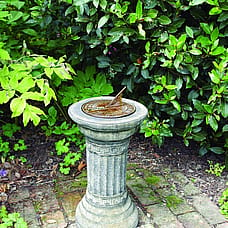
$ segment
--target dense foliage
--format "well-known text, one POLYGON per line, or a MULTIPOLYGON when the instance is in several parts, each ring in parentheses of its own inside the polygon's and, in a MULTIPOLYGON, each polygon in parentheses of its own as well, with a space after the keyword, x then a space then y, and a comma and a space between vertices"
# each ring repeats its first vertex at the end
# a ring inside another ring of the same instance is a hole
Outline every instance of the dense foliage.
POLYGON ((227 98, 227 18, 228 3, 224 0, 193 0, 189 1, 181 0, 146 0, 130 1, 118 0, 114 1, 100 0, 69 0, 55 1, 39 0, 29 1, 8 0, 0 2, 0 38, 1 75, 8 75, 7 84, 13 84, 7 87, 1 76, 1 103, 10 103, 12 117, 23 115, 25 125, 30 118, 35 124, 39 123, 38 117, 44 113, 42 107, 36 105, 37 101, 49 106, 56 100, 58 109, 64 114, 64 107, 82 98, 95 95, 105 95, 112 92, 112 87, 106 82, 111 79, 113 87, 118 88, 125 84, 128 89, 128 96, 144 103, 150 109, 150 117, 143 125, 141 131, 148 137, 152 137, 153 142, 161 145, 165 137, 175 134, 182 136, 186 145, 192 140, 199 142, 200 146, 200 154, 203 155, 209 151, 219 154, 226 153, 228 144, 227 139, 228 126, 225 121, 228 115, 227 98), (43 88, 44 84, 51 91, 48 96, 43 88), (26 83, 25 89, 21 89, 20 83, 26 83), (35 115, 35 119, 28 114, 27 110, 35 115), (10 76, 17 75, 18 71, 23 72, 20 76, 10 76), (17 107, 20 101, 24 106, 17 107), (45 83, 39 84, 42 79, 45 83), (31 95, 29 102, 27 97, 31 95))

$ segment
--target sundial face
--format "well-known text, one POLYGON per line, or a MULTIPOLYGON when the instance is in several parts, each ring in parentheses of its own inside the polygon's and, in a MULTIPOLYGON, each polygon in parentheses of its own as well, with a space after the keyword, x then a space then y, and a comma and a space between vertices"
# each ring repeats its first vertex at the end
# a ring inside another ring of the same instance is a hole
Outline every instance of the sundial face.
POLYGON ((114 104, 110 105, 110 102, 113 101, 109 99, 105 100, 98 100, 90 101, 82 105, 82 111, 87 114, 95 117, 108 118, 117 118, 127 116, 135 112, 135 106, 125 102, 118 102, 114 104))

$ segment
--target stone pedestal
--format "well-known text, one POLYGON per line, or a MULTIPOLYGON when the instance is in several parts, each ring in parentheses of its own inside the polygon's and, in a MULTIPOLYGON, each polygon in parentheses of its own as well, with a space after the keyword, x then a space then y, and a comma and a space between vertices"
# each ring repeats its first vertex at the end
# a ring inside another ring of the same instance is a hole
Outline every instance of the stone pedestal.
POLYGON ((92 100, 111 99, 114 97, 101 97, 97 98, 90 98, 71 105, 69 109, 69 114, 73 121, 77 123, 81 131, 86 136, 86 143, 88 183, 86 193, 76 209, 76 226, 79 228, 135 228, 138 223, 138 212, 135 206, 132 202, 126 190, 126 175, 127 153, 130 136, 135 133, 140 124, 147 115, 147 109, 140 103, 127 99, 123 99, 123 101, 132 105, 135 106, 135 112, 127 116, 116 118, 94 117, 89 115, 82 111, 82 105, 92 100))

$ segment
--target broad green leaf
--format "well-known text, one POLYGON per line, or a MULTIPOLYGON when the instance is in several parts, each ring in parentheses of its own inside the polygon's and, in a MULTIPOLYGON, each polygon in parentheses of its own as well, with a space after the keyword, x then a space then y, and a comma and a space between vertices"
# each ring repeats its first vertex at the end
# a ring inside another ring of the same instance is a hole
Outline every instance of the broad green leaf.
MULTIPOLYGON (((169 44, 173 46, 176 46, 177 44, 177 38, 173 35, 169 35, 169 44)), ((174 47, 173 47, 174 49, 176 48, 174 47)))
POLYGON ((98 22, 98 28, 100 28, 104 26, 108 21, 109 19, 109 15, 104 15, 106 16, 101 17, 98 22))
POLYGON ((27 92, 29 89, 34 87, 35 85, 35 81, 31 78, 33 77, 26 77, 24 78, 23 78, 19 84, 18 85, 18 86, 16 90, 20 92, 21 93, 27 92))
POLYGON ((157 85, 153 88, 152 92, 148 92, 151 93, 157 93, 163 91, 163 86, 159 85, 157 85))
POLYGON ((179 77, 180 78, 177 78, 175 82, 177 89, 178 90, 180 90, 182 87, 183 83, 183 79, 179 77))
POLYGON ((211 105, 206 104, 202 104, 202 106, 203 106, 207 113, 212 114, 213 112, 213 106, 211 105))
POLYGON ((10 11, 10 13, 8 23, 9 24, 19 19, 23 16, 23 13, 19 11, 10 11))
POLYGON ((36 31, 33 29, 23 29, 22 32, 24 32, 24 33, 29 35, 32 36, 37 36, 38 35, 36 31))
POLYGON ((146 46, 145 44, 145 49, 148 54, 150 51, 150 41, 147 41, 146 46))
POLYGON ((206 23, 200 23, 201 28, 203 29, 206 34, 210 34, 211 32, 210 26, 206 23))
POLYGON ((209 75, 213 83, 218 84, 220 83, 220 75, 214 68, 210 73, 209 71, 209 75))
POLYGON ((227 19, 227 14, 228 13, 224 12, 220 14, 218 18, 218 21, 221 22, 225 22, 227 19))
POLYGON ((183 120, 187 120, 188 118, 188 112, 184 111, 182 111, 181 116, 183 120))
POLYGON ((141 0, 138 0, 136 7, 136 16, 138 20, 142 18, 142 4, 141 0))
POLYGON ((205 118, 205 114, 203 113, 194 113, 193 116, 195 119, 204 119, 205 118))
POLYGON ((164 42, 169 38, 168 35, 167 31, 166 31, 162 33, 161 32, 160 41, 161 42, 163 43, 164 42))
POLYGON ((219 147, 211 147, 208 149, 214 153, 219 154, 223 154, 225 151, 224 152, 223 148, 219 147))
POLYGON ((214 6, 218 6, 219 5, 218 0, 207 0, 207 3, 214 6))
POLYGON ((19 0, 15 1, 10 1, 10 4, 14 6, 19 10, 24 6, 25 2, 21 1, 17 1, 19 0))
POLYGON ((158 10, 154 9, 150 9, 147 13, 147 16, 153 19, 157 17, 158 13, 158 10))
POLYGON ((180 112, 181 111, 181 107, 179 103, 178 102, 174 100, 175 101, 171 101, 172 105, 173 103, 174 108, 175 108, 180 112))
POLYGON ((222 132, 228 132, 228 125, 227 123, 224 127, 223 125, 222 132))
POLYGON ((159 17, 158 18, 158 19, 160 23, 160 24, 165 25, 171 24, 171 22, 172 22, 170 18, 164 15, 163 15, 159 17))
POLYGON ((175 85, 167 85, 164 87, 168 90, 173 90, 177 88, 177 86, 175 85))
POLYGON ((107 37, 105 40, 105 45, 108 46, 113 43, 117 41, 122 37, 123 33, 121 32, 118 33, 117 31, 116 33, 111 36, 112 37, 107 37))
POLYGON ((183 60, 183 54, 179 54, 175 57, 177 58, 174 60, 174 65, 176 69, 180 67, 179 66, 183 60))
POLYGON ((201 142, 206 139, 206 138, 205 134, 201 133, 196 133, 192 134, 193 141, 194 140, 198 142, 201 142))
POLYGON ((185 43, 185 41, 187 37, 187 35, 186 34, 182 34, 180 38, 178 39, 177 44, 177 49, 181 49, 185 43))
POLYGON ((40 120, 39 114, 40 115, 44 115, 44 113, 40 108, 27 104, 23 113, 23 122, 25 127, 31 119, 32 123, 36 126, 39 124, 40 120))
POLYGON ((130 14, 128 18, 130 24, 135 23, 137 21, 137 17, 135 13, 130 13, 130 14))
POLYGON ((225 52, 225 48, 220 46, 218 47, 211 52, 209 53, 214 56, 219 55, 225 52))
POLYGON ((71 39, 75 41, 80 39, 80 36, 75 35, 77 36, 72 36, 71 39))
POLYGON ((155 103, 162 104, 167 104, 169 102, 166 100, 155 100, 155 103))
POLYGON ((65 70, 62 68, 54 68, 54 71, 59 78, 63 79, 67 79, 71 80, 72 78, 70 74, 65 70))
POLYGON ((92 30, 93 28, 93 23, 91 22, 89 22, 86 27, 86 31, 88 35, 92 30))
POLYGON ((204 36, 200 35, 202 36, 198 36, 196 39, 197 43, 200 43, 202 47, 206 47, 212 44, 212 42, 208 37, 204 36))
POLYGON ((202 102, 198 101, 200 100, 193 99, 192 102, 193 100, 194 107, 198 110, 196 111, 203 112, 204 112, 204 108, 202 106, 202 102))
POLYGON ((129 40, 130 41, 128 37, 129 36, 125 36, 124 34, 123 39, 126 44, 129 44, 129 40))
POLYGON ((113 92, 113 88, 110 84, 106 84, 102 86, 101 91, 101 95, 108 95, 112 93, 113 92))
POLYGON ((99 0, 93 0, 93 5, 96 7, 94 8, 98 8, 99 4, 99 0))
POLYGON ((11 58, 8 52, 9 51, 3 50, 5 49, 0 49, 0 59, 5 60, 11 60, 11 58))
POLYGON ((41 65, 41 66, 48 67, 50 66, 50 62, 47 60, 49 59, 47 59, 42 56, 39 56, 35 58, 35 62, 41 65))
POLYGON ((201 147, 199 151, 199 155, 202 156, 204 156, 208 151, 205 147, 201 147))
POLYGON ((221 107, 220 110, 221 108, 221 113, 224 118, 227 118, 228 116, 228 103, 226 102, 222 102, 220 106, 221 107))
POLYGON ((143 77, 143 78, 147 79, 150 78, 150 75, 148 70, 147 69, 143 69, 142 68, 141 73, 143 77))
POLYGON ((50 102, 52 99, 57 100, 55 93, 53 89, 49 87, 47 87, 46 90, 46 92, 44 96, 44 103, 46 107, 48 104, 50 104, 50 102))
POLYGON ((140 22, 138 25, 139 34, 144 38, 146 37, 146 33, 144 29, 143 30, 143 26, 140 22))
POLYGON ((214 7, 209 11, 209 15, 217 15, 221 13, 222 13, 222 9, 219 7, 214 7))
POLYGON ((74 0, 73 3, 73 5, 78 6, 80 6, 84 4, 92 1, 93 0, 74 0))
POLYGON ((194 119, 191 125, 192 128, 197 126, 201 124, 203 121, 203 119, 194 119))
POLYGON ((26 106, 26 100, 20 97, 19 98, 15 98, 11 101, 10 106, 10 108, 12 112, 12 117, 11 115, 12 119, 14 117, 20 116, 24 111, 26 106))
POLYGON ((3 91, 0 91, 0 104, 8 103, 9 100, 14 96, 15 92, 14 90, 8 90, 10 91, 5 90, 1 90, 3 91))
POLYGON ((208 0, 192 0, 190 3, 191 6, 193 6, 201 4, 207 1, 208 0))
POLYGON ((100 6, 104 11, 106 9, 107 5, 107 0, 100 0, 100 6))
POLYGON ((194 33, 192 29, 190 28, 192 27, 186 26, 185 29, 186 32, 189 37, 193 38, 194 37, 194 33))
POLYGON ((53 72, 53 68, 45 68, 44 71, 47 76, 47 77, 51 79, 52 77, 53 72))
POLYGON ((13 74, 11 74, 10 77, 9 84, 9 88, 16 90, 17 90, 19 83, 17 77, 17 75, 13 74))
POLYGON ((65 16, 67 16, 75 11, 75 7, 71 6, 67 8, 65 12, 65 16))
POLYGON ((40 93, 36 92, 26 92, 22 94, 21 97, 22 98, 26 100, 29 99, 31 100, 42 101, 44 100, 44 96, 40 93))
POLYGON ((217 26, 212 32, 210 36, 211 40, 214 42, 219 36, 219 30, 217 26))
POLYGON ((6 20, 2 18, 9 16, 7 15, 9 15, 9 11, 5 11, 1 10, 0 13, 0 20, 1 20, 5 21, 6 20))
POLYGON ((192 53, 190 54, 197 55, 201 55, 202 53, 202 51, 196 48, 194 48, 188 52, 192 53))
POLYGON ((93 65, 89 66, 87 66, 85 70, 85 74, 88 81, 92 76, 93 78, 93 76, 96 72, 96 67, 93 65))
POLYGON ((166 81, 166 76, 164 74, 161 78, 161 84, 164 86, 166 86, 167 80, 166 81))
POLYGON ((212 115, 210 115, 208 119, 208 122, 212 129, 216 132, 218 128, 218 124, 214 116, 212 115))

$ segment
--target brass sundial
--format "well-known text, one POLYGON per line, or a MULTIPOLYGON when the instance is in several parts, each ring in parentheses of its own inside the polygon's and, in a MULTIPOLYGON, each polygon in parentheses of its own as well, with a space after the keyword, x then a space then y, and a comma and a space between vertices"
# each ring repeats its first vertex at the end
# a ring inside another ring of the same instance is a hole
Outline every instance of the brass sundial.
POLYGON ((126 87, 125 87, 112 99, 106 99, 96 100, 90 101, 82 105, 82 111, 89 115, 96 117, 109 118, 115 118, 127 116, 135 112, 135 108, 136 107, 131 104, 122 101, 122 94, 126 87))

